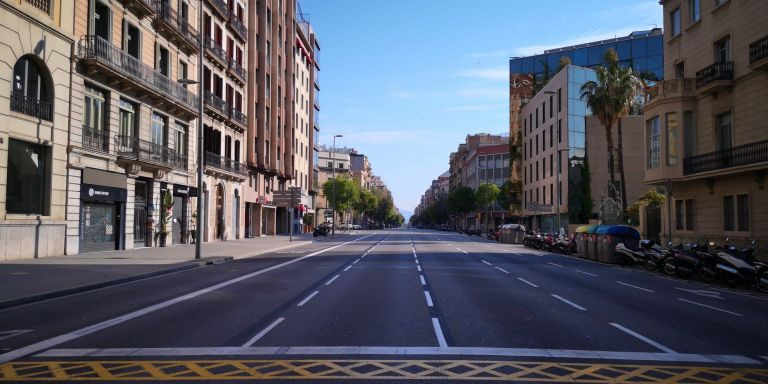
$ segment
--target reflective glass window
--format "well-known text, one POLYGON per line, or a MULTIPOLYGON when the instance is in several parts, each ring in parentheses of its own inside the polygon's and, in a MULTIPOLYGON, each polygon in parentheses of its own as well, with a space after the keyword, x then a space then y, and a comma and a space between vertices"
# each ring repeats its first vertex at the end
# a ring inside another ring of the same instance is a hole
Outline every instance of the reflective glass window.
POLYGON ((588 48, 588 65, 592 66, 595 65, 601 64, 602 60, 602 51, 601 46, 597 45, 598 46, 593 46, 588 48))
POLYGON ((610 43, 606 44, 603 44, 602 47, 602 53, 601 60, 607 50, 612 48, 615 52, 616 50, 616 43, 610 43))
POLYGON ((586 66, 588 62, 587 57, 587 49, 585 48, 579 48, 574 51, 573 64, 579 66, 586 66))
POLYGON ((538 55, 534 57, 534 72, 538 74, 539 73, 543 73, 545 70, 546 56, 544 55, 538 55))
POLYGON ((534 57, 526 57, 521 60, 522 71, 521 72, 526 74, 530 74, 534 72, 533 70, 534 68, 533 61, 534 63, 534 57))
POLYGON ((522 59, 515 59, 510 61, 510 72, 513 73, 522 73, 522 59))
POLYGON ((663 40, 661 36, 655 36, 647 39, 647 55, 663 55, 663 40))
POLYGON ((647 56, 647 52, 646 39, 636 39, 632 40, 632 56, 633 58, 637 58, 647 56))
POLYGON ((617 43, 617 52, 620 60, 627 60, 631 58, 631 42, 629 41, 622 41, 617 43))
POLYGON ((557 52, 552 54, 548 54, 547 57, 547 62, 549 69, 551 75, 555 75, 557 73, 559 66, 559 60, 560 56, 557 52))

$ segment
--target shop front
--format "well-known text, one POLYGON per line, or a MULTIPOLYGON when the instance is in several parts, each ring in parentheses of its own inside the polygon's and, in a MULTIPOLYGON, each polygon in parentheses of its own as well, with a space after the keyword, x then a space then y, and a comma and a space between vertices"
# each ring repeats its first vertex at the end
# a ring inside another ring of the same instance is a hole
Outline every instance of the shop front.
POLYGON ((191 243, 191 238, 190 225, 191 221, 190 206, 190 197, 197 197, 197 189, 186 185, 175 184, 172 191, 173 201, 171 212, 171 231, 172 244, 186 244, 191 243))
POLYGON ((125 239, 123 235, 125 231, 125 205, 127 201, 127 179, 125 175, 86 168, 83 172, 82 182, 80 192, 79 233, 79 253, 87 253, 125 249, 125 239))

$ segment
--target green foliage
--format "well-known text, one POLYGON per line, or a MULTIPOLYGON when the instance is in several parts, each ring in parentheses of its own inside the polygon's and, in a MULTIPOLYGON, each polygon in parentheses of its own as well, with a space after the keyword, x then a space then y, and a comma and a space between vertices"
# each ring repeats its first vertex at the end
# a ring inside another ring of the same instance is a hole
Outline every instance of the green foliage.
POLYGON ((570 223, 575 224, 584 224, 588 223, 592 215, 593 205, 591 194, 591 179, 588 162, 586 161, 580 166, 579 175, 580 180, 572 183, 569 177, 568 183, 571 194, 569 198, 569 209, 568 214, 570 223))
POLYGON ((569 57, 565 56, 561 57, 560 56, 559 63, 558 72, 572 63, 569 57))
POLYGON ((471 212, 476 209, 476 199, 474 191, 468 187, 459 187, 450 194, 448 198, 448 208, 451 213, 463 214, 471 212))
POLYGON ((335 207, 335 211, 345 211, 353 206, 352 205, 357 199, 359 192, 359 187, 355 184, 353 180, 345 176, 341 176, 334 179, 328 180, 323 185, 323 193, 327 198, 331 207, 335 207))
POLYGON ((173 204, 173 198, 170 190, 166 190, 162 197, 162 208, 160 211, 160 224, 159 233, 165 234, 169 233, 168 229, 168 225, 170 222, 171 215, 171 211, 173 204))
POLYGON ((313 215, 311 214, 306 214, 302 217, 302 221, 304 225, 312 225, 313 221, 313 215))
POLYGON ((496 201, 498 194, 499 196, 500 190, 497 185, 489 183, 484 183, 479 186, 475 194, 476 196, 476 203, 478 207, 488 208, 492 203, 496 201))
POLYGON ((378 197, 372 192, 368 190, 360 190, 358 194, 357 199, 352 203, 352 207, 355 212, 361 215, 371 216, 375 213, 378 201, 378 197))

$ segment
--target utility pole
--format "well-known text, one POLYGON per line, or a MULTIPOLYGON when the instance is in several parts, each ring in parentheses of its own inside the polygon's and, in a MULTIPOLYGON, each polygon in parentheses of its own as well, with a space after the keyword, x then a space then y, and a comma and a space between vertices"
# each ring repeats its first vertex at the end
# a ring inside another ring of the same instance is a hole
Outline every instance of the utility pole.
POLYGON ((336 150, 336 146, 335 144, 336 138, 340 138, 344 135, 335 134, 333 137, 333 143, 331 155, 332 161, 332 178, 333 182, 332 187, 332 238, 335 234, 336 218, 335 214, 336 212, 336 177, 335 179, 336 160, 335 156, 336 150))

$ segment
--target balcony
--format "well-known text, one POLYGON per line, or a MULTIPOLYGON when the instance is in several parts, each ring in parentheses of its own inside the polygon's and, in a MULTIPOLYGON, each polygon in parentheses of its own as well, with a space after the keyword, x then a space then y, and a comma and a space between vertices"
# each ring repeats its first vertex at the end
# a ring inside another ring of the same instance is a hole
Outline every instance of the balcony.
POLYGON ((118 159, 126 160, 137 163, 151 169, 169 170, 174 169, 187 170, 187 156, 179 154, 163 145, 158 144, 130 136, 119 135, 115 137, 115 146, 118 159))
POLYGON ((701 94, 720 91, 720 90, 731 87, 733 83, 733 62, 731 61, 725 62, 715 63, 701 70, 696 73, 696 85, 697 93, 701 94))
POLYGON ((218 65, 219 67, 223 69, 227 67, 228 59, 227 61, 226 55, 222 47, 212 39, 206 36, 205 41, 206 55, 211 59, 213 63, 218 65))
POLYGON ((248 37, 248 31, 247 27, 243 23, 243 21, 238 18, 234 11, 231 11, 229 15, 229 19, 227 23, 231 30, 235 32, 235 36, 237 36, 242 42, 246 42, 248 37))
POLYGON ((82 147, 89 150, 98 152, 109 153, 109 144, 110 132, 107 130, 92 128, 94 127, 82 126, 82 147))
POLYGON ((701 173, 726 169, 736 167, 768 162, 768 140, 755 142, 726 149, 696 156, 685 158, 683 163, 684 175, 692 175, 701 173))
POLYGON ((244 180, 248 175, 248 170, 247 165, 228 158, 224 157, 212 152, 206 151, 205 154, 205 162, 206 170, 218 176, 230 177, 235 179, 244 180))
POLYGON ((244 130, 247 126, 247 116, 242 112, 238 110, 233 106, 230 110, 230 122, 235 123, 236 127, 240 128, 244 130))
POLYGON ((10 107, 11 111, 34 117, 43 120, 52 122, 52 106, 50 102, 25 95, 21 92, 17 91, 11 91, 11 98, 10 107))
POLYGON ((749 67, 754 70, 768 70, 768 36, 766 36, 750 44, 749 49, 749 67))
POLYGON ((226 19, 228 14, 226 4, 224 0, 206 0, 207 3, 210 4, 212 9, 217 13, 218 13, 221 18, 226 19))
POLYGON ((683 98, 690 98, 695 101, 694 83, 695 79, 689 78, 679 78, 660 81, 647 92, 645 96, 645 103, 644 108, 647 109, 654 107, 662 102, 671 100, 678 101, 683 98))
POLYGON ((230 59, 228 66, 228 72, 233 76, 234 80, 238 81, 242 85, 244 85, 247 79, 247 73, 245 69, 238 63, 234 59, 230 59))
POLYGON ((140 18, 146 16, 151 16, 155 14, 157 10, 157 5, 158 5, 156 0, 125 0, 123 2, 127 8, 137 14, 140 18))
POLYGON ((186 19, 180 18, 176 10, 172 9, 169 4, 165 3, 158 6, 158 11, 155 18, 155 26, 157 31, 170 40, 187 53, 195 53, 199 52, 200 40, 200 34, 186 19))
POLYGON ((105 81, 114 86, 120 86, 124 91, 131 92, 142 97, 146 96, 151 98, 155 106, 182 118, 189 119, 196 117, 199 99, 196 95, 126 52, 114 46, 102 38, 95 36, 85 36, 78 42, 78 51, 79 57, 84 63, 90 76, 103 76, 105 81))
POLYGON ((220 120, 224 120, 228 119, 229 115, 229 107, 227 103, 222 99, 216 95, 210 92, 204 92, 204 102, 207 109, 215 113, 220 120))

